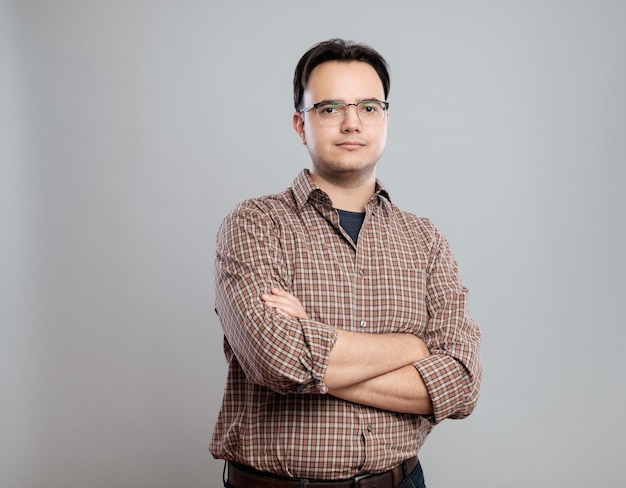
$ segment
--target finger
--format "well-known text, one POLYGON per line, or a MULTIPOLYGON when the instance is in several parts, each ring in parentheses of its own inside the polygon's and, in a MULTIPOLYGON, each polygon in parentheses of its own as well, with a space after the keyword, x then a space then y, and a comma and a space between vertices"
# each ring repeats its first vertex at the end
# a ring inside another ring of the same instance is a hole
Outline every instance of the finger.
POLYGON ((283 317, 293 319, 298 317, 294 314, 289 311, 279 307, 274 307, 272 310, 276 312, 278 314, 283 317))
POLYGON ((268 296, 265 298, 261 298, 267 303, 271 303, 286 307, 295 308, 299 307, 299 302, 293 298, 276 296, 268 296))
POLYGON ((284 316, 290 318, 292 317, 286 312, 280 308, 276 307, 275 310, 279 315, 284 316))
POLYGON ((280 303, 277 301, 264 301, 264 304, 267 309, 271 310, 273 309, 278 312, 282 312, 281 315, 287 316, 292 318, 298 316, 298 311, 292 307, 288 304, 280 303))
POLYGON ((271 298, 267 298, 263 299, 262 297, 262 301, 264 305, 268 308, 283 307, 285 306, 285 304, 281 302, 271 298))
POLYGON ((274 295, 284 297, 291 297, 295 298, 291 293, 287 292, 287 291, 277 287, 273 287, 270 292, 274 295))
POLYGON ((287 302, 290 300, 298 300, 294 296, 277 288, 273 288, 270 295, 270 293, 262 293, 261 298, 266 301, 271 300, 281 300, 287 302))
POLYGON ((263 293, 260 297, 263 302, 267 303, 271 303, 278 304, 278 303, 289 304, 290 302, 288 298, 274 295, 267 294, 263 293))

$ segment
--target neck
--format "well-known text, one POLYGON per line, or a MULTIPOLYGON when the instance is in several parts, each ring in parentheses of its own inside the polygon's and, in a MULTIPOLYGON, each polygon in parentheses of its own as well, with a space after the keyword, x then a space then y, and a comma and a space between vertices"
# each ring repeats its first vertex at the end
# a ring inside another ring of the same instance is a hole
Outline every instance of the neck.
POLYGON ((374 174, 362 181, 353 178, 339 181, 335 180, 331 181, 323 177, 317 173, 311 172, 311 176, 313 180, 319 188, 328 194, 335 208, 355 212, 364 212, 366 203, 370 200, 375 191, 376 181, 374 174))

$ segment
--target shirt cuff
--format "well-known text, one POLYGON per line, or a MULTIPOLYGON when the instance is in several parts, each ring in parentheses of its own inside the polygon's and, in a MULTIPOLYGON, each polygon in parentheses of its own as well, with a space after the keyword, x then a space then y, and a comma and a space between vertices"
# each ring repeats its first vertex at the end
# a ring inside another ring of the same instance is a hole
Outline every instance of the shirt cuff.
POLYGON ((434 419, 436 424, 447 418, 460 418, 468 416, 473 408, 469 401, 469 374, 463 365, 451 355, 434 354, 414 363, 423 380, 432 402, 434 419))
POLYGON ((335 328, 309 319, 300 319, 301 328, 306 345, 306 354, 299 358, 305 370, 309 372, 312 379, 308 382, 300 385, 297 390, 298 393, 327 393, 328 389, 323 380, 325 376, 329 360, 330 352, 334 346, 338 336, 335 328))

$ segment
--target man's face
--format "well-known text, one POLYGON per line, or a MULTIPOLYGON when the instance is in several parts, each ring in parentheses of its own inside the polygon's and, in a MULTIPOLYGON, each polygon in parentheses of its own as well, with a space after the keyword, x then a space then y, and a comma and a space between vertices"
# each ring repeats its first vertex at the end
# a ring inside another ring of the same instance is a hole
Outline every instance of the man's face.
MULTIPOLYGON (((302 114, 298 113, 294 114, 294 127, 307 147, 312 160, 312 172, 330 181, 354 177, 358 181, 374 175, 375 164, 381 156, 385 146, 388 122, 388 115, 377 125, 364 125, 357 115, 355 106, 349 106, 347 116, 337 125, 322 125, 314 109, 302 114)), ((363 100, 384 100, 384 91, 382 83, 374 68, 364 62, 354 61, 346 62, 330 61, 317 66, 311 74, 303 95, 303 107, 323 101, 341 101, 347 103, 357 103, 363 100)))

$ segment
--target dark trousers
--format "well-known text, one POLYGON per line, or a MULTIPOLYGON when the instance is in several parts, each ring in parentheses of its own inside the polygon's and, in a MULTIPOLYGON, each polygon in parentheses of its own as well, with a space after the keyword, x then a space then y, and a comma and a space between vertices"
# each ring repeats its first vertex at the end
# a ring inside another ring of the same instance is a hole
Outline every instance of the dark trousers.
POLYGON ((416 466, 410 474, 409 472, 408 478, 397 488, 426 488, 423 471, 419 460, 416 466))
MULTIPOLYGON (((426 488, 423 471, 419 460, 414 469, 409 473, 405 473, 406 477, 405 481, 400 484, 398 488, 426 488)), ((224 480, 224 488, 233 488, 231 484, 228 483, 228 481, 224 480)), ((225 464, 225 472, 226 470, 226 462, 225 464)))

